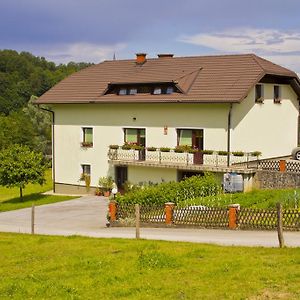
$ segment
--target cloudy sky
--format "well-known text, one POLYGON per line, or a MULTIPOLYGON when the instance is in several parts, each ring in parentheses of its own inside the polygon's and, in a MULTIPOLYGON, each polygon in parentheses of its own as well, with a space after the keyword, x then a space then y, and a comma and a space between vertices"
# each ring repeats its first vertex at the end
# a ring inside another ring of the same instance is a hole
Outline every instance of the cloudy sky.
POLYGON ((57 63, 73 61, 99 62, 105 59, 112 59, 115 52, 117 59, 133 58, 136 52, 145 52, 151 57, 155 57, 157 53, 173 53, 178 56, 237 53, 255 53, 300 73, 300 0, 157 0, 0 0, 0 49, 14 49, 20 51, 29 51, 36 55, 45 57, 57 63))

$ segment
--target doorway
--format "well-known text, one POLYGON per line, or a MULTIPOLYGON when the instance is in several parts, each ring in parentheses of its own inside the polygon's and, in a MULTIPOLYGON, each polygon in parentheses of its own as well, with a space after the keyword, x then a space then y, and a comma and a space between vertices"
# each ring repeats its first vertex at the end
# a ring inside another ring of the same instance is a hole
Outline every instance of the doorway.
MULTIPOLYGON (((180 146, 188 146, 196 150, 203 150, 203 129, 177 129, 177 145, 180 146)), ((197 151, 194 155, 193 162, 195 164, 203 164, 203 154, 201 151, 197 151)))
POLYGON ((123 194, 124 192, 124 184, 128 179, 128 170, 127 166, 119 166, 115 167, 115 181, 117 185, 118 189, 119 192, 123 194))

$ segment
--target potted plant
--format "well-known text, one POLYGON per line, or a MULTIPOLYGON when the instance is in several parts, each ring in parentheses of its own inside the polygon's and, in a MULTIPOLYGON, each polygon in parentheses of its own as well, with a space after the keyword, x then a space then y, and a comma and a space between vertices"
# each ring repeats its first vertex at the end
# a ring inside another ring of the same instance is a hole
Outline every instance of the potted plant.
POLYGON ((251 151, 251 156, 254 156, 258 158, 258 157, 262 155, 263 154, 259 151, 253 151, 252 153, 251 151))
POLYGON ((234 151, 232 152, 233 156, 243 157, 245 153, 241 151, 234 151))
POLYGON ((109 197, 114 182, 111 176, 106 177, 104 176, 99 178, 99 185, 102 191, 103 191, 103 195, 106 197, 109 197))
POLYGON ((123 144, 121 148, 124 150, 131 150, 132 148, 132 146, 127 143, 124 144, 124 146, 123 144))
POLYGON ((177 146, 174 148, 174 152, 177 153, 183 153, 185 150, 183 146, 177 146))
POLYGON ((212 155, 213 154, 213 150, 201 150, 202 153, 208 155, 212 155))
POLYGON ((228 151, 226 151, 220 150, 222 151, 218 151, 218 155, 223 156, 227 156, 228 155, 228 151))
POLYGON ((157 150, 157 148, 155 147, 147 147, 147 151, 153 151, 153 152, 157 150))
POLYGON ((81 146, 85 148, 89 148, 93 147, 93 142, 81 142, 81 146))
POLYGON ((160 150, 162 152, 170 152, 171 148, 167 147, 161 147, 160 150))

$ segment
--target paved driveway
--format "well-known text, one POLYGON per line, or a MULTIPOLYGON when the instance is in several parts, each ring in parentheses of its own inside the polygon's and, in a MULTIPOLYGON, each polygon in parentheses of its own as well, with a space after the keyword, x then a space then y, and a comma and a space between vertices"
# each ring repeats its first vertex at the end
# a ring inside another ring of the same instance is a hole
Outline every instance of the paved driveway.
MULTIPOLYGON (((76 234, 83 231, 95 231, 100 228, 106 226, 106 219, 108 203, 107 199, 103 197, 93 196, 85 196, 78 199, 44 205, 35 207, 35 233, 64 234, 69 234, 76 234)), ((4 212, 0 213, 0 231, 5 231, 25 233, 29 233, 31 230, 31 208, 26 208, 13 211, 4 212)))
MULTIPOLYGON (((36 211, 35 231, 37 234, 64 235, 79 235, 92 237, 113 238, 135 238, 135 228, 106 228, 107 199, 103 197, 87 196, 78 199, 35 207, 36 211)), ((145 239, 210 243, 224 245, 255 246, 274 247, 278 247, 277 231, 257 231, 197 229, 173 228, 141 228, 141 238, 145 239)), ((7 232, 31 233, 31 208, 27 208, 14 211, 0 213, 0 231, 7 232)), ((300 232, 284 232, 284 236, 287 246, 300 247, 300 232)))

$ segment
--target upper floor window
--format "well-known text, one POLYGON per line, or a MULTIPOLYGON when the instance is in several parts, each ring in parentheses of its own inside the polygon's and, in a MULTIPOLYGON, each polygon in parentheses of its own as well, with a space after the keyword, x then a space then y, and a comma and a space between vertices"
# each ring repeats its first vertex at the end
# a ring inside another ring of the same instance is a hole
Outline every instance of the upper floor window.
POLYGON ((81 145, 84 147, 92 147, 93 145, 93 128, 89 128, 86 127, 82 128, 83 134, 83 139, 81 145))
POLYGON ((264 86, 261 84, 257 84, 255 87, 255 102, 260 103, 262 103, 264 99, 264 86))
POLYGON ((274 85, 274 103, 281 103, 281 86, 277 85, 274 85))
POLYGON ((124 139, 125 143, 133 145, 145 146, 145 129, 135 128, 125 128, 124 131, 124 139))

